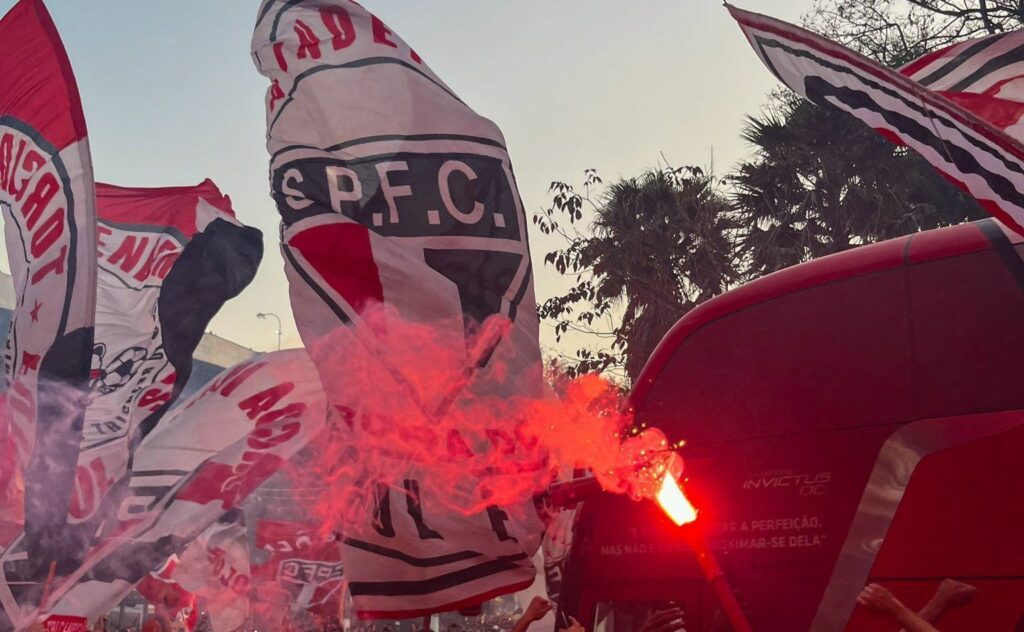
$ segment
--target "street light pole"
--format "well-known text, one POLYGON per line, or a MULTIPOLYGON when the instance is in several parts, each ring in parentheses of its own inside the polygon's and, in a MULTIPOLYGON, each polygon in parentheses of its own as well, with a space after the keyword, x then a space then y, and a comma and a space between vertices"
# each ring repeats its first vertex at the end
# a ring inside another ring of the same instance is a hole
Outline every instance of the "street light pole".
POLYGON ((277 328, 276 332, 277 336, 277 350, 280 351, 281 347, 282 324, 280 317, 273 313, 264 313, 260 312, 262 313, 257 313, 256 317, 259 319, 265 319, 269 317, 273 317, 277 322, 277 328))

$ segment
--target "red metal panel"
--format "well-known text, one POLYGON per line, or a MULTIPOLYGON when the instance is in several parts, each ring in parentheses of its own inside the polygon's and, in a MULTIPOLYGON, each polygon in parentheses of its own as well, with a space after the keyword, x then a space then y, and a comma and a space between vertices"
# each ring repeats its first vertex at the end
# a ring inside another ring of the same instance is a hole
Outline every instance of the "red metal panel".
MULTIPOLYGON (((1024 289, 1021 258, 1001 228, 991 221, 928 232, 804 264, 738 288, 692 311, 666 336, 645 369, 630 399, 641 420, 664 428, 671 439, 686 439, 688 493, 703 511, 699 520, 732 583, 741 592, 756 630, 842 630, 858 592, 870 573, 907 587, 909 598, 918 599, 947 575, 973 576, 989 587, 982 627, 969 627, 963 614, 950 614, 950 630, 1007 629, 1024 599, 1006 599, 1024 572, 1024 545, 1010 542, 1023 524, 1019 507, 1024 478, 1011 460, 1023 438, 1016 411, 1024 408, 1024 385, 1015 369, 1024 353, 1024 289), (965 517, 941 503, 954 501, 971 512, 965 517), (879 544, 884 541, 883 553, 872 570, 879 544)), ((710 629, 713 610, 693 559, 678 548, 679 538, 653 506, 603 498, 585 505, 568 580, 577 582, 576 604, 587 619, 601 600, 680 600, 703 605, 689 629, 710 629)), ((848 630, 884 629, 857 611, 848 630)))

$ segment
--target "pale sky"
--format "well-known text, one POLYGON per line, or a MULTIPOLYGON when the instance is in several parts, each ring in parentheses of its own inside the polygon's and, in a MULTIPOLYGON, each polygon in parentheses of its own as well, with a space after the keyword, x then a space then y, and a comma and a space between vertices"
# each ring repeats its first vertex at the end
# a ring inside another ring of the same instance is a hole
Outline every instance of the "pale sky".
MULTIPOLYGON (((416 49, 437 74, 478 112, 496 122, 505 134, 528 215, 548 203, 547 186, 554 179, 579 182, 583 168, 596 168, 605 179, 632 175, 657 164, 661 152, 675 165, 708 165, 712 146, 719 174, 749 152, 739 135, 744 115, 756 112, 776 82, 754 55, 720 1, 705 0, 361 0, 416 49)), ((266 255, 254 283, 215 317, 209 330, 259 351, 276 347, 275 323, 255 319, 256 312, 275 312, 284 320, 284 347, 301 345, 293 323, 278 245, 278 216, 269 195, 264 112, 265 79, 253 68, 248 49, 259 0, 46 0, 71 58, 82 96, 97 180, 127 186, 174 186, 195 184, 209 176, 232 200, 239 219, 264 231, 266 255)), ((811 8, 812 0, 735 0, 738 6, 795 22, 811 8)), ((560 285, 553 269, 542 266, 547 244, 532 234, 539 301, 560 285)), ((552 345, 551 329, 542 326, 542 343, 552 345)), ((7 12, 15 0, 0 0, 0 13, 7 12)))

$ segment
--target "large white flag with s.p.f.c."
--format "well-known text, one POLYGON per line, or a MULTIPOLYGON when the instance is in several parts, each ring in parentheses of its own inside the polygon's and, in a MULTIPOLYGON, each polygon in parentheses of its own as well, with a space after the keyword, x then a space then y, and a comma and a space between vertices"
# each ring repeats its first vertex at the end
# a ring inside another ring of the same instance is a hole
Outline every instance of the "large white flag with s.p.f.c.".
MULTIPOLYGON (((271 81, 266 103, 271 190, 282 218, 282 245, 295 319, 334 409, 349 412, 351 444, 361 452, 355 461, 384 483, 361 524, 342 526, 345 571, 356 611, 363 617, 413 616, 471 605, 532 583, 536 572, 530 560, 539 543, 541 526, 522 496, 515 507, 486 506, 486 472, 462 468, 459 486, 438 477, 430 459, 444 459, 449 450, 470 454, 477 445, 462 444, 452 419, 480 394, 504 400, 541 395, 543 382, 526 222, 504 138, 497 126, 464 103, 396 32, 355 1, 331 0, 312 3, 264 0, 258 14, 251 50, 258 70, 271 81), (415 459, 407 459, 399 424, 430 430, 445 427, 415 459), (394 445, 365 450, 368 433, 395 438, 394 445), (373 417, 387 425, 372 431, 366 423, 373 417)), ((491 436, 510 436, 514 418, 497 419, 491 436)))

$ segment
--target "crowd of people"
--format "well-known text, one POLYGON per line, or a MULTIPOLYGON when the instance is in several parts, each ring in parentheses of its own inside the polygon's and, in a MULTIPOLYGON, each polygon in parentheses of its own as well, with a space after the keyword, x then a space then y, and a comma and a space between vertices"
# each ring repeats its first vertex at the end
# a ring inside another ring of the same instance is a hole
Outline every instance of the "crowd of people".
MULTIPOLYGON (((858 596, 859 604, 892 620, 908 632, 941 632, 937 626, 942 616, 949 610, 969 603, 975 597, 976 587, 951 579, 944 579, 933 596, 918 612, 900 601, 892 591, 877 583, 868 584, 858 596)), ((523 610, 514 599, 499 600, 484 610, 471 616, 449 613, 441 615, 438 624, 439 632, 525 632, 553 610, 552 603, 536 596, 523 610)), ((390 621, 368 621, 354 620, 346 627, 338 616, 322 621, 301 623, 293 622, 283 623, 271 631, 267 627, 247 629, 241 632, 320 632, 430 632, 425 620, 390 621)), ((665 606, 646 608, 640 617, 632 617, 626 630, 617 630, 615 625, 602 625, 612 632, 686 632, 685 611, 677 605, 671 604, 665 606)), ((91 628, 92 632, 187 632, 187 628, 175 610, 173 603, 162 603, 139 625, 118 625, 105 619, 95 622, 91 628)), ((562 615, 556 626, 557 632, 587 632, 577 618, 562 615)), ((193 632, 212 632, 208 614, 202 611, 193 632)), ((28 632, 47 632, 43 624, 35 624, 28 632)))

